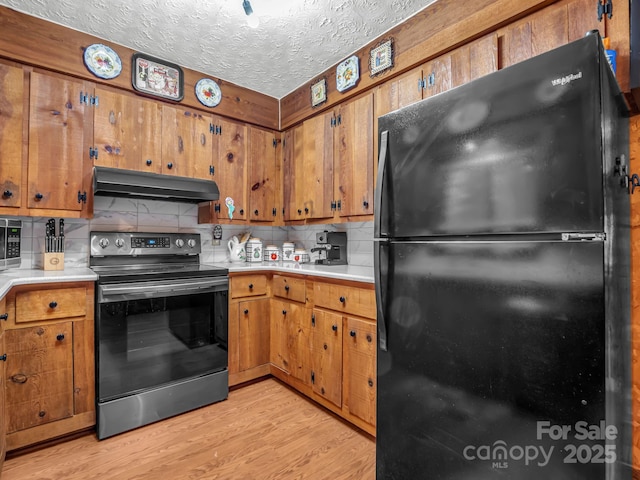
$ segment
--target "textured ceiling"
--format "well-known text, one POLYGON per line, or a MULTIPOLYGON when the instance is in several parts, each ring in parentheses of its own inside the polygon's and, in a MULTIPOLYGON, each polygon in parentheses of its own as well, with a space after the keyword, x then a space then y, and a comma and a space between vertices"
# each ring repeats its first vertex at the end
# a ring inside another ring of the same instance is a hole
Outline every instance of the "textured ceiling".
POLYGON ((436 0, 251 0, 251 6, 261 22, 257 28, 250 28, 240 0, 100 0, 0 0, 1 5, 78 30, 133 49, 277 98, 282 97, 344 59, 367 43, 436 0))

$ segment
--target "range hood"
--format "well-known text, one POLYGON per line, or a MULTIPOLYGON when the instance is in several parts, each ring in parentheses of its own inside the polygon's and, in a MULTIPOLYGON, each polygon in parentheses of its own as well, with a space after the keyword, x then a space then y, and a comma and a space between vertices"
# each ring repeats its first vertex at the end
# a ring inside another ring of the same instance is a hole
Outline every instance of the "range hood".
POLYGON ((196 203, 217 200, 219 196, 219 190, 217 185, 214 181, 184 177, 102 167, 94 167, 93 186, 94 195, 112 196, 151 199, 169 201, 196 203))

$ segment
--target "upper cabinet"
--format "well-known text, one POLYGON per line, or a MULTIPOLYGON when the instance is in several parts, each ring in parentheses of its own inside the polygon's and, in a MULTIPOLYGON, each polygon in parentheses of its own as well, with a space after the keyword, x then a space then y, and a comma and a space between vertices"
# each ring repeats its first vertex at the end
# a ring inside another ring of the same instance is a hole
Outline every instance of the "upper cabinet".
POLYGON ((24 74, 22 68, 8 65, 0 64, 0 152, 0 207, 21 207, 21 190, 23 163, 23 141, 24 101, 25 97, 24 86, 24 74))
POLYGON ((94 165, 158 173, 162 173, 162 144, 156 133, 162 128, 162 107, 157 102, 126 93, 99 86, 95 89, 98 102, 94 110, 94 143, 97 153, 94 157, 94 165))
POLYGON ((43 215, 48 215, 50 211, 81 212, 85 205, 87 190, 85 172, 85 161, 89 154, 92 122, 87 113, 87 99, 91 97, 93 90, 91 84, 71 78, 32 72, 30 80, 28 146, 28 208, 40 210, 43 215))
POLYGON ((249 141, 248 153, 249 163, 248 179, 249 211, 249 220, 259 222, 273 222, 277 219, 280 205, 279 164, 277 155, 278 151, 278 140, 274 132, 251 126, 248 131, 249 141))

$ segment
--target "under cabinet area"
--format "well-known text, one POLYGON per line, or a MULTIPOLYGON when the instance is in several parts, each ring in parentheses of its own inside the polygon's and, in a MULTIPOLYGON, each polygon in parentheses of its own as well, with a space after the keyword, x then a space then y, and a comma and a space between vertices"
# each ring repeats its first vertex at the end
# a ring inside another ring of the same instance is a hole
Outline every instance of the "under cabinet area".
POLYGON ((35 444, 91 427, 95 424, 94 313, 94 282, 71 282, 63 287, 56 285, 28 285, 14 287, 4 299, 7 318, 4 324, 4 351, 6 355, 2 380, 5 384, 6 406, 6 433, 7 451, 35 444))
POLYGON ((230 280, 229 336, 230 385, 236 385, 270 374, 369 433, 375 436, 376 376, 376 355, 377 343, 375 298, 373 284, 268 271, 263 273, 231 273, 230 280))

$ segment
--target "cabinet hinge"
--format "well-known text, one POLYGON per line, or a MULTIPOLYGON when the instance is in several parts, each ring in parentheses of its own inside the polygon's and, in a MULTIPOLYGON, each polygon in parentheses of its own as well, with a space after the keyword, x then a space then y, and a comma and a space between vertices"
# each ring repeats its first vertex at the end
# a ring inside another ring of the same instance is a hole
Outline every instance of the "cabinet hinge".
POLYGON ((330 207, 331 211, 335 211, 337 207, 337 203, 335 201, 331 201, 330 207))
POLYGON ((221 209, 219 202, 218 204, 217 202, 214 206, 214 211, 218 213, 220 213, 221 209))
POLYGON ((4 354, 0 356, 0 361, 6 361, 7 359, 7 354, 4 354))
POLYGON ((604 3, 602 3, 602 0, 597 0, 598 2, 597 13, 598 17, 598 21, 602 21, 602 17, 606 14, 610 20, 612 17, 612 0, 604 0, 604 3))
POLYGON ((210 173, 210 175, 214 175, 215 169, 214 171, 214 166, 210 165, 209 171, 210 173))
POLYGON ((78 191, 78 203, 86 203, 87 199, 87 195, 86 191, 84 192, 82 192, 78 191))
POLYGON ((337 203, 337 210, 340 211, 341 211, 341 200, 338 200, 337 203))
POLYGON ((418 90, 420 91, 425 89, 426 87, 426 83, 424 78, 419 78, 418 81, 418 90))
POLYGON ((90 99, 90 104, 96 107, 99 106, 99 97, 97 96, 91 96, 90 99))
POLYGON ((315 374, 312 370, 311 375, 311 383, 314 384, 315 384, 315 374))
POLYGON ((315 322, 316 318, 315 319, 315 314, 312 314, 311 318, 312 324, 312 326, 315 326, 315 322))
POLYGON ((90 159, 98 159, 98 149, 96 148, 90 147, 89 149, 89 153, 90 159))
POLYGON ((221 135, 222 133, 222 127, 220 126, 216 126, 216 134, 221 135))
POLYGON ((80 104, 88 104, 88 95, 85 93, 81 91, 80 92, 80 100, 79 98, 80 104))
POLYGON ((215 133, 214 128, 214 126, 211 122, 210 124, 210 133, 215 133))
POLYGON ((339 114, 337 118, 337 125, 341 125, 341 114, 339 114))
POLYGON ((275 217, 277 214, 277 209, 274 207, 272 210, 272 215, 275 217))
POLYGON ((433 87, 435 84, 435 73, 430 73, 427 77, 427 87, 433 87))
POLYGON ((335 127, 336 123, 336 118, 334 117, 332 117, 330 121, 330 125, 331 127, 335 127))

